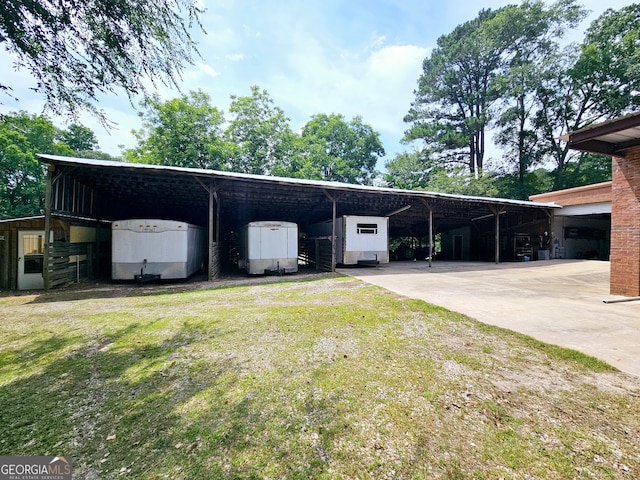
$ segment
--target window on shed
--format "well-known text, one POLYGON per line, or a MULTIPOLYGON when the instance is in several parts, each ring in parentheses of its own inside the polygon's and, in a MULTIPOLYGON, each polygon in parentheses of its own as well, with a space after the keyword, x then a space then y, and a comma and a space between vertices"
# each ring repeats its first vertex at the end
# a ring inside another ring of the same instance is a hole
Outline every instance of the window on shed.
POLYGON ((357 226, 357 234, 371 234, 376 235, 378 232, 378 225, 373 223, 358 223, 357 226))

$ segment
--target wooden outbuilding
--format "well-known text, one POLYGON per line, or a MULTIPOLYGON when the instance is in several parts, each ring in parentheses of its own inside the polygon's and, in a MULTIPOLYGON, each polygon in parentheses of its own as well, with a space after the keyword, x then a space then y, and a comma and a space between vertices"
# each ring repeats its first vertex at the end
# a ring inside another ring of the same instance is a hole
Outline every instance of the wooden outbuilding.
POLYGON ((45 241, 45 215, 5 220, 0 220, 0 290, 27 290, 44 288, 43 271, 49 271, 49 286, 53 287, 90 278, 99 278, 108 274, 109 262, 109 232, 110 224, 80 217, 52 215, 49 222, 49 242, 45 241), (48 259, 45 259, 45 247, 48 242, 50 247, 48 259))

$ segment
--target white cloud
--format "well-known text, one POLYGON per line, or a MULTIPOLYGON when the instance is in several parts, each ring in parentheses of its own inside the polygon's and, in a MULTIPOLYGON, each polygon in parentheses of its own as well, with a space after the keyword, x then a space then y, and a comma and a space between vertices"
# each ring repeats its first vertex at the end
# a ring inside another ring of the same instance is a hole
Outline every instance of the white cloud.
POLYGON ((337 50, 326 46, 315 40, 307 39, 303 45, 295 43, 298 47, 289 51, 286 60, 288 67, 269 78, 267 84, 261 85, 271 93, 277 105, 281 106, 292 119, 292 126, 295 130, 305 123, 311 115, 321 113, 341 113, 348 119, 358 115, 380 133, 388 152, 391 156, 397 151, 406 126, 402 119, 409 109, 416 83, 421 71, 422 62, 429 52, 429 48, 415 45, 389 45, 378 48, 348 49, 337 50))
POLYGON ((197 66, 200 72, 204 73, 204 74, 212 77, 216 77, 220 75, 221 74, 210 66, 203 63, 197 63, 197 66))
POLYGON ((244 60, 245 56, 243 53, 234 53, 232 54, 228 54, 224 56, 224 58, 233 62, 236 62, 244 60))

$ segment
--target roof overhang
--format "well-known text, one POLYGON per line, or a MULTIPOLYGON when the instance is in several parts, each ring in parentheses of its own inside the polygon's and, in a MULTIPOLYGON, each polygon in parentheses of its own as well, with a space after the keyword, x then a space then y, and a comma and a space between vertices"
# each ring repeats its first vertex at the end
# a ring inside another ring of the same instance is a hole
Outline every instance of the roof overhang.
POLYGON ((212 186, 221 205, 220 215, 225 225, 234 229, 249 221, 275 219, 307 224, 331 218, 332 200, 337 200, 337 215, 392 215, 393 230, 406 233, 417 223, 424 223, 428 217, 426 209, 433 207, 435 216, 450 224, 465 222, 492 212, 506 210, 512 213, 560 208, 554 204, 506 199, 446 194, 433 192, 406 190, 322 181, 244 174, 211 170, 64 157, 41 154, 39 160, 53 167, 53 176, 64 174, 95 190, 101 197, 110 199, 109 212, 102 212, 101 218, 116 220, 125 215, 135 215, 150 211, 184 212, 206 214, 210 199, 208 191, 212 186))
POLYGON ((560 139, 568 142, 569 148, 585 152, 614 156, 624 157, 629 149, 640 146, 640 112, 638 112, 594 125, 563 135, 560 139))

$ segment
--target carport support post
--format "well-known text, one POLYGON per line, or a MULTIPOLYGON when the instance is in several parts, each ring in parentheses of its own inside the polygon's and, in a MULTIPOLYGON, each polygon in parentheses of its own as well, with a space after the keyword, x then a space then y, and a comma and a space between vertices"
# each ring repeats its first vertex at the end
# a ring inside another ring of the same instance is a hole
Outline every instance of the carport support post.
POLYGON ((219 234, 218 230, 219 230, 217 222, 219 217, 219 205, 217 193, 215 187, 214 181, 211 180, 208 188, 209 198, 209 203, 208 242, 209 249, 208 276, 208 280, 211 281, 217 276, 216 259, 216 248, 219 234))
POLYGON ((209 195, 208 210, 208 258, 207 273, 208 281, 214 280, 219 275, 218 262, 218 252, 217 243, 219 240, 219 228, 220 208, 219 201, 215 185, 215 181, 211 179, 208 186, 198 177, 193 177, 209 195), (215 212, 214 209, 214 201, 215 203, 215 212))
POLYGON ((336 212, 337 208, 336 207, 336 203, 335 199, 332 199, 332 256, 331 271, 335 273, 336 261, 336 212))
POLYGON ((425 200, 426 199, 421 199, 425 206, 429 212, 429 242, 428 246, 429 250, 428 259, 430 269, 432 267, 433 245, 433 211, 431 203, 425 200))
POLYGON ((495 216, 495 263, 498 264, 500 263, 500 215, 505 211, 504 207, 497 208, 499 207, 490 206, 491 211, 495 216))
POLYGON ((337 211, 336 204, 336 200, 325 190, 323 190, 328 199, 332 202, 332 228, 331 251, 332 249, 331 257, 332 255, 331 264, 331 271, 335 273, 336 259, 336 209, 337 211))
POLYGON ((554 219, 555 215, 554 210, 550 209, 544 211, 547 214, 549 227, 548 230, 548 260, 553 258, 552 254, 553 238, 553 233, 554 219))
POLYGON ((50 248, 51 224, 52 190, 53 172, 55 168, 53 165, 48 165, 45 190, 45 222, 44 247, 43 270, 44 290, 47 291, 51 288, 49 266, 50 255, 51 251, 50 248))
POLYGON ((433 211, 429 206, 429 267, 431 268, 432 264, 433 246, 433 211))

